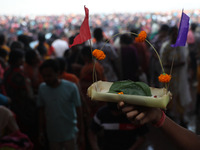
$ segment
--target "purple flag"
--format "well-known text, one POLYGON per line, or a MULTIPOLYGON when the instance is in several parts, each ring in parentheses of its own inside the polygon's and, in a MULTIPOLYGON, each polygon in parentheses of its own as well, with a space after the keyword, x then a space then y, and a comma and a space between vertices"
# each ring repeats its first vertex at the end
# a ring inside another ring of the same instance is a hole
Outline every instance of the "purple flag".
POLYGON ((189 28, 189 20, 190 18, 183 12, 182 11, 182 15, 179 28, 177 39, 175 44, 171 45, 172 47, 185 46, 187 38, 187 36, 189 28))

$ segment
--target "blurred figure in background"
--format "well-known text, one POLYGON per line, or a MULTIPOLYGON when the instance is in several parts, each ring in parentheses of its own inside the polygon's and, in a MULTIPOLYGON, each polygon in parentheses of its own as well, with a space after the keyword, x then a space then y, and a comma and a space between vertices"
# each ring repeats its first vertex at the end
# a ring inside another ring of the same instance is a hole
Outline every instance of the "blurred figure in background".
MULTIPOLYGON (((64 56, 65 60, 66 58, 67 66, 67 71, 68 73, 72 73, 76 75, 79 79, 80 77, 80 71, 84 64, 84 61, 81 55, 81 51, 82 45, 75 45, 65 51, 64 56)), ((71 36, 70 35, 69 41, 70 46, 72 44, 74 39, 77 36, 75 35, 71 36)))
MULTIPOLYGON (((161 72, 161 67, 157 56, 155 52, 151 47, 150 49, 150 60, 149 73, 150 81, 150 85, 154 87, 160 87, 160 84, 157 77, 161 74, 162 70, 161 72)), ((160 28, 157 35, 155 35, 155 36, 151 41, 151 43, 157 51, 158 53, 159 54, 160 54, 160 50, 162 45, 168 38, 168 34, 169 26, 166 24, 162 24, 160 27, 160 28)))
POLYGON ((21 132, 15 119, 15 116, 13 112, 9 109, 3 106, 0 106, 0 149, 4 150, 7 149, 12 149, 29 150, 33 150, 33 144, 30 140, 28 136, 21 132))
POLYGON ((23 50, 26 52, 26 51, 31 50, 32 50, 32 49, 29 44, 30 44, 30 43, 32 39, 32 37, 24 34, 22 34, 18 35, 18 38, 17 38, 19 42, 22 42, 24 46, 23 50))
POLYGON ((89 132, 90 142, 92 149, 93 150, 135 150, 145 146, 143 146, 143 145, 145 141, 145 134, 147 134, 148 130, 149 129, 145 126, 138 126, 131 123, 124 114, 118 108, 116 103, 109 102, 104 106, 99 109, 93 118, 91 124, 89 132))
POLYGON ((103 37, 103 32, 102 28, 95 28, 93 32, 94 37, 96 40, 96 41, 93 45, 93 49, 97 49, 101 50, 105 53, 106 57, 105 59, 100 61, 99 63, 103 66, 104 70, 105 78, 106 76, 107 81, 116 81, 118 80, 119 68, 117 65, 118 64, 117 61, 118 55, 114 47, 109 43, 105 43, 103 37))
POLYGON ((195 31, 197 27, 197 24, 196 23, 192 23, 190 26, 190 28, 188 32, 187 41, 189 52, 189 78, 191 82, 191 85, 196 86, 192 84, 195 84, 196 80, 197 70, 197 52, 198 54, 197 44, 196 40, 197 40, 195 36, 195 31))
POLYGON ((176 41, 178 33, 178 28, 176 26, 169 28, 169 39, 164 43, 163 44, 161 48, 160 53, 161 58, 165 72, 172 75, 172 80, 170 81, 169 90, 173 95, 173 99, 169 105, 167 111, 169 114, 174 120, 175 121, 183 126, 187 126, 185 118, 184 118, 188 111, 188 107, 192 100, 190 90, 188 79, 188 69, 187 71, 188 63, 188 50, 186 46, 184 47, 174 47, 176 48, 171 47, 171 44, 174 44, 176 41), (173 70, 171 70, 172 66, 173 63, 173 70))
POLYGON ((57 35, 56 39, 51 43, 53 44, 51 44, 54 49, 55 55, 55 57, 63 57, 64 56, 64 52, 69 48, 68 42, 62 39, 62 37, 58 37, 57 35))
POLYGON ((35 95, 35 97, 38 93, 38 89, 41 82, 42 83, 43 80, 42 79, 41 75, 39 71, 39 66, 41 65, 42 61, 40 58, 41 58, 36 50, 29 50, 31 51, 27 51, 25 54, 25 55, 24 72, 26 76, 30 79, 31 85, 32 88, 35 95))
POLYGON ((119 52, 121 68, 121 80, 126 80, 139 81, 139 72, 138 74, 139 68, 139 63, 137 51, 135 47, 133 46, 133 42, 132 38, 129 34, 125 33, 120 36, 120 52, 119 52))
POLYGON ((13 41, 10 45, 10 47, 11 51, 17 49, 24 49, 24 44, 22 42, 18 41, 13 41))
POLYGON ((91 121, 92 118, 99 108, 105 104, 104 102, 92 101, 91 100, 87 95, 87 90, 88 88, 94 81, 99 80, 105 81, 104 70, 102 65, 97 61, 95 63, 95 61, 92 56, 91 49, 89 46, 84 46, 81 50, 81 54, 84 61, 84 65, 81 70, 80 73, 80 81, 81 91, 83 95, 85 102, 85 106, 83 107, 84 119, 85 126, 86 140, 86 150, 88 150, 90 146, 89 145, 88 132, 91 121), (95 71, 94 68, 94 64, 95 66, 95 71), (96 79, 95 77, 96 74, 96 79))
POLYGON ((7 38, 5 34, 1 33, 0 36, 0 48, 4 49, 5 50, 9 53, 10 51, 10 47, 8 47, 7 42, 7 38))
POLYGON ((38 39, 39 43, 36 45, 34 49, 37 50, 43 60, 47 59, 48 57, 49 45, 46 43, 45 34, 41 32, 39 33, 38 34, 38 39))
POLYGON ((4 74, 4 84, 7 96, 9 96, 10 97, 12 101, 10 105, 11 110, 16 114, 17 124, 18 124, 20 129, 23 133, 27 134, 32 141, 35 142, 37 135, 37 116, 36 105, 32 87, 31 86, 30 79, 25 76, 23 68, 24 62, 24 51, 20 49, 16 50, 14 50, 10 52, 9 57, 9 61, 8 59, 9 66, 6 70, 4 74))
MULTIPOLYGON (((136 37, 134 35, 133 38, 133 45, 136 49, 138 57, 139 65, 139 70, 140 74, 139 75, 139 79, 140 81, 144 80, 144 82, 149 83, 148 78, 149 80, 149 68, 150 58, 150 54, 149 47, 148 47, 146 42, 135 42, 134 38, 136 37), (143 75, 146 79, 141 79, 141 77, 144 78, 142 77, 143 75)), ((131 29, 131 32, 134 33, 138 34, 138 30, 136 29, 131 29)))
POLYGON ((39 88, 38 102, 39 112, 39 133, 41 143, 44 136, 45 131, 46 131, 51 150, 58 150, 62 149, 69 150, 76 150, 78 146, 82 147, 83 141, 83 126, 82 113, 80 95, 77 86, 73 83, 69 81, 65 80, 59 80, 59 66, 58 62, 54 59, 48 59, 42 63, 40 67, 40 71, 44 81, 39 88))
POLYGON ((85 46, 81 49, 81 53, 84 61, 85 61, 85 65, 82 67, 80 75, 80 81, 81 89, 86 99, 86 102, 88 106, 90 114, 90 118, 91 117, 94 115, 101 105, 104 105, 104 103, 100 102, 91 101, 87 95, 87 90, 90 85, 94 82, 100 80, 105 81, 106 79, 104 75, 104 69, 102 65, 97 61, 95 63, 95 61, 92 56, 91 49, 89 46, 85 46), (94 68, 94 64, 95 66, 95 71, 94 68))
POLYGON ((69 73, 65 70, 67 70, 67 63, 63 57, 59 57, 61 58, 56 58, 57 62, 58 61, 60 69, 60 74, 59 78, 62 79, 63 79, 73 82, 78 86, 79 86, 79 78, 75 75, 71 73, 69 73))

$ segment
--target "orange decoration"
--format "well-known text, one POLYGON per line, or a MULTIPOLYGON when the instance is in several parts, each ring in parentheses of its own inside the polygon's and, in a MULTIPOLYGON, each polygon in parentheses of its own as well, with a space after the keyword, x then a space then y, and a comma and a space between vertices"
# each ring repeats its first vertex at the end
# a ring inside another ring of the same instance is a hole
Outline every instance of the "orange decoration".
POLYGON ((125 94, 123 92, 119 92, 118 94, 125 94))
POLYGON ((147 36, 147 33, 145 31, 141 31, 138 35, 139 36, 135 38, 135 41, 138 42, 144 42, 147 36))
POLYGON ((105 54, 102 50, 95 49, 92 53, 93 56, 97 58, 95 59, 101 60, 105 59, 106 55, 105 54))
POLYGON ((166 83, 170 82, 171 78, 171 75, 169 75, 165 73, 162 74, 158 77, 159 81, 159 82, 166 83))

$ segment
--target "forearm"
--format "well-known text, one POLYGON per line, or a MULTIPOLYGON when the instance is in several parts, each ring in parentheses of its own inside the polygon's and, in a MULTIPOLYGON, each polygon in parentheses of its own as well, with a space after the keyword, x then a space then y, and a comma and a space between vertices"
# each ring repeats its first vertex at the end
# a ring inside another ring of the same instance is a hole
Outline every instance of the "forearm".
POLYGON ((200 137, 194 133, 180 126, 173 121, 168 117, 165 117, 165 113, 163 113, 160 109, 156 108, 143 108, 132 106, 124 106, 124 103, 120 101, 119 106, 122 107, 122 110, 125 114, 126 113, 127 118, 128 118, 134 123, 136 122, 141 124, 142 125, 147 123, 151 123, 156 127, 164 132, 168 137, 178 148, 178 149, 185 150, 198 150, 200 147, 200 137))
POLYGON ((170 119, 171 118, 166 117, 164 124, 160 128, 172 141, 173 142, 176 144, 179 149, 186 150, 198 150, 200 147, 200 137, 194 133, 180 126, 170 119))

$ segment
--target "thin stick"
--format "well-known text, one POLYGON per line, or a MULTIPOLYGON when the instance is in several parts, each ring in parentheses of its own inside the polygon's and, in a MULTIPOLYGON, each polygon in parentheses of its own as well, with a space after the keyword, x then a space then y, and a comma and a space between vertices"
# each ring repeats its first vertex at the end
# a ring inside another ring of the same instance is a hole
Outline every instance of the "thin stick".
MULTIPOLYGON (((170 75, 172 76, 172 72, 174 63, 175 56, 173 56, 173 58, 170 71, 170 75)), ((167 89, 168 90, 170 82, 169 83, 167 89)))
MULTIPOLYGON (((96 72, 95 67, 95 65, 96 61, 93 61, 93 75, 92 74, 93 83, 96 81, 95 76, 96 73, 94 72, 96 72)), ((92 43, 90 38, 89 43, 91 51, 92 59, 93 60, 94 60, 94 58, 92 54, 92 43)))

